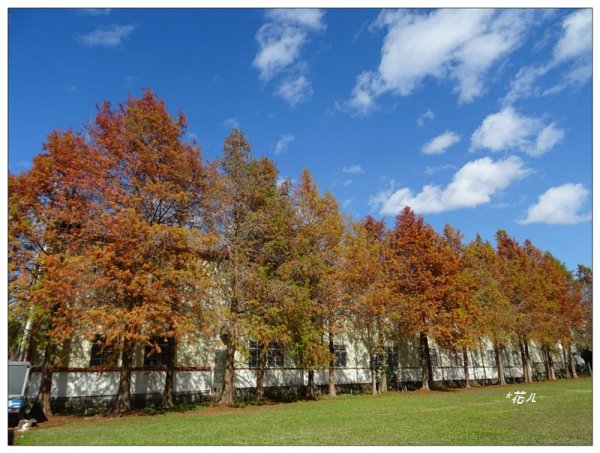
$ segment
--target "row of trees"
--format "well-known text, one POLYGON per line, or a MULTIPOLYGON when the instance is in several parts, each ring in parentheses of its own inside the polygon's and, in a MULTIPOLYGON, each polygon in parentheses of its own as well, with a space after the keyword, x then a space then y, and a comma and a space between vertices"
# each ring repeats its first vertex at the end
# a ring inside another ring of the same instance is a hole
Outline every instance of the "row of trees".
MULTIPOLYGON (((290 181, 278 184, 278 171, 271 160, 252 158, 249 142, 237 128, 225 139, 223 156, 215 162, 203 162, 197 143, 184 141, 186 122, 183 114, 171 118, 163 102, 148 89, 140 99, 132 97, 114 109, 108 102, 99 107, 95 120, 82 131, 53 131, 30 171, 9 177, 9 333, 13 347, 43 350, 42 382, 39 399, 48 414, 52 371, 64 346, 78 332, 90 339, 102 333, 106 347, 121 351, 120 378, 114 413, 131 410, 130 382, 135 345, 147 345, 151 353, 170 347, 163 406, 173 406, 174 348, 190 334, 200 332, 208 338, 221 337, 226 353, 224 383, 220 398, 222 404, 234 404, 234 358, 250 337, 259 345, 256 399, 264 399, 264 373, 269 344, 284 344, 300 367, 308 371, 307 398, 316 398, 315 370, 329 368, 329 394, 334 395, 334 340, 349 330, 357 334, 370 354, 375 394, 378 363, 384 365, 380 390, 386 390, 386 346, 401 334, 418 337, 424 390, 433 386, 429 339, 462 352, 466 373, 468 368, 468 351, 484 336, 493 341, 501 384, 503 380, 501 350, 512 343, 520 348, 526 382, 530 380, 528 343, 533 339, 544 347, 548 376, 552 378, 551 354, 560 342, 567 352, 575 341, 591 341, 581 329, 591 323, 591 270, 581 266, 576 277, 548 253, 541 252, 528 240, 523 245, 499 230, 496 247, 478 237, 466 246, 460 233, 448 225, 440 235, 407 207, 398 215, 392 228, 370 216, 358 221, 344 218, 332 193, 321 194, 307 169, 294 188, 290 181), (171 338, 167 344, 157 343, 156 337, 171 338)), ((576 377, 572 356, 568 353, 569 375, 576 377)))

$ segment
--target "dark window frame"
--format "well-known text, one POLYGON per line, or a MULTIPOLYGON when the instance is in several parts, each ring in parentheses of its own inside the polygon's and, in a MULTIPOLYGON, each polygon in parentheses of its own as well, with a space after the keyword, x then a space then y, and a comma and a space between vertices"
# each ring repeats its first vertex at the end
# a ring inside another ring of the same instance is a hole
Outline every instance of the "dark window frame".
POLYGON ((276 343, 270 343, 268 347, 267 354, 267 361, 266 366, 272 368, 284 368, 284 349, 283 345, 276 343))
POLYGON ((432 348, 430 350, 430 354, 431 366, 434 367, 438 367, 439 365, 439 355, 437 350, 432 348))
MULTIPOLYGON (((265 367, 270 368, 283 368, 285 363, 285 350, 283 345, 278 343, 268 343, 265 367)), ((258 368, 260 351, 259 341, 251 340, 249 341, 249 345, 248 368, 258 368)))
POLYGON ((92 367, 115 366, 117 363, 117 351, 111 346, 106 346, 106 338, 100 334, 96 334, 92 342, 92 346, 90 352, 90 357, 89 366, 92 367))
POLYGON ((386 348, 386 356, 388 369, 393 370, 397 370, 399 367, 399 352, 397 346, 393 345, 387 345, 386 348))
POLYGON ((464 366, 462 350, 458 349, 452 349, 451 352, 451 359, 453 363, 454 366, 464 366))
POLYGON ((251 368, 258 368, 260 349, 257 341, 251 340, 249 342, 249 348, 248 367, 251 368))
POLYGON ((519 352, 517 351, 511 351, 511 355, 512 361, 513 366, 521 366, 521 356, 519 352))
POLYGON ((150 341, 150 345, 146 344, 144 348, 144 358, 143 367, 168 367, 170 363, 170 354, 171 352, 170 343, 173 339, 169 337, 157 336, 159 337, 152 337, 150 341), (156 343, 160 348, 160 352, 156 350, 155 345, 156 343))
POLYGON ((347 368, 348 357, 346 345, 342 343, 333 343, 333 351, 334 357, 333 362, 333 366, 337 368, 347 368))

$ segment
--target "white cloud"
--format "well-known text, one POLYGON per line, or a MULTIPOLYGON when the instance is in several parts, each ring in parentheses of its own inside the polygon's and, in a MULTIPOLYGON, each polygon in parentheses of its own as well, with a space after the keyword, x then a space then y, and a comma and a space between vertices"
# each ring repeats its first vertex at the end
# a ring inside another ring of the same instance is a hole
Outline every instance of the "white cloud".
POLYGON ((521 149, 526 146, 528 137, 532 136, 534 132, 538 127, 538 122, 533 119, 519 115, 512 107, 507 107, 499 112, 488 116, 484 119, 481 125, 472 135, 471 139, 472 149, 486 148, 492 151, 500 151, 506 149, 521 149))
POLYGON ((136 27, 132 25, 116 25, 114 24, 109 27, 104 29, 97 29, 90 33, 80 37, 81 42, 89 46, 95 46, 108 47, 110 48, 119 46, 125 38, 131 34, 136 27))
POLYGON ((526 10, 458 9, 440 9, 427 14, 411 13, 403 11, 383 11, 371 28, 385 28, 387 32, 383 43, 379 67, 373 71, 365 71, 358 76, 351 97, 346 103, 347 107, 359 114, 366 114, 373 110, 375 98, 387 92, 400 96, 409 95, 421 85, 426 78, 455 81, 455 89, 461 103, 470 102, 483 93, 487 74, 493 65, 518 47, 521 43, 532 13, 526 10))
POLYGON ((452 131, 447 131, 442 134, 434 138, 423 146, 422 153, 431 155, 444 153, 448 148, 457 143, 460 139, 460 135, 452 131))
POLYGON ((383 176, 379 179, 383 182, 387 182, 387 188, 382 190, 369 198, 369 204, 372 209, 380 209, 385 203, 392 195, 396 186, 395 180, 383 176))
POLYGON ((572 85, 581 85, 589 80, 592 74, 592 62, 590 58, 579 62, 572 67, 564 74, 563 79, 556 87, 546 90, 545 94, 551 91, 556 92, 560 91, 565 88, 572 85))
POLYGON ((426 111, 418 117, 417 122, 418 127, 421 128, 425 125, 426 122, 431 121, 435 118, 435 113, 430 109, 426 111))
POLYGON ((364 172, 363 168, 358 164, 354 164, 354 165, 343 167, 341 171, 344 173, 351 174, 363 174, 364 172))
POLYGON ((384 92, 385 89, 381 79, 376 73, 364 71, 357 78, 356 84, 353 89, 351 98, 343 104, 341 110, 348 110, 358 115, 365 115, 371 112, 375 106, 375 98, 384 92))
POLYGON ((583 206, 589 195, 589 191, 583 185, 570 183, 559 186, 550 188, 543 194, 538 197, 538 202, 528 208, 528 214, 526 219, 517 221, 522 224, 542 223, 553 224, 573 224, 591 220, 591 213, 580 213, 583 206))
POLYGON ((254 59, 253 64, 260 72, 260 78, 265 81, 268 81, 280 71, 284 68, 292 63, 297 58, 301 46, 307 38, 306 33, 295 28, 280 28, 273 24, 268 23, 262 26, 259 30, 256 37, 259 43, 261 49, 254 59))
POLYGON ((511 104, 520 99, 532 96, 544 96, 557 93, 570 86, 581 85, 591 78, 592 72, 592 14, 591 9, 582 9, 570 14, 564 19, 562 24, 563 32, 553 50, 552 58, 547 63, 527 66, 520 69, 511 83, 511 88, 503 100, 504 104, 511 104), (560 81, 551 87, 543 89, 537 85, 538 80, 561 65, 570 65, 560 76, 560 81))
POLYGON ((502 104, 509 105, 514 104, 518 99, 534 96, 540 96, 540 88, 535 85, 538 79, 547 73, 548 67, 526 66, 521 68, 520 68, 516 75, 510 83, 510 90, 502 100, 502 104))
POLYGON ((275 154, 281 154, 285 152, 291 143, 295 140, 295 136, 291 133, 287 133, 287 134, 282 135, 277 142, 274 150, 275 154))
POLYGON ((556 128, 556 126, 552 123, 541 130, 538 135, 536 139, 535 145, 528 154, 533 155, 539 155, 543 154, 554 147, 554 146, 564 138, 564 130, 556 128))
POLYGON ((565 18, 563 22, 563 34, 554 49, 554 61, 560 62, 586 56, 591 55, 592 45, 592 10, 588 8, 576 11, 565 18))
POLYGON ((265 15, 275 22, 297 25, 305 27, 312 30, 322 30, 325 26, 322 20, 324 12, 318 9, 302 8, 296 9, 275 9, 269 10, 265 15))
POLYGON ((260 77, 263 81, 267 82, 280 72, 298 59, 301 48, 307 41, 309 32, 323 30, 325 26, 322 20, 324 14, 321 10, 307 9, 297 9, 283 10, 269 10, 266 15, 270 21, 261 26, 256 35, 260 48, 253 62, 253 66, 260 72, 260 77))
POLYGON ((414 195, 409 188, 402 188, 394 191, 390 189, 383 191, 371 198, 371 204, 379 207, 381 215, 397 215, 405 206, 409 206, 417 213, 437 213, 464 208, 470 208, 490 202, 493 195, 506 188, 513 182, 524 178, 532 172, 525 166, 519 157, 512 156, 500 161, 494 161, 488 157, 466 163, 454 176, 452 180, 445 188, 435 185, 425 185, 419 194, 414 195))
POLYGON ((304 76, 300 75, 298 77, 282 81, 276 93, 280 97, 293 106, 301 102, 305 102, 312 96, 313 92, 311 84, 304 76))
POLYGON ((540 119, 531 117, 522 116, 511 107, 505 107, 500 111, 485 118, 480 127, 471 135, 471 151, 478 149, 488 149, 495 152, 505 150, 519 150, 533 156, 538 156, 552 149, 564 136, 564 131, 557 128, 554 124, 544 125, 540 119))

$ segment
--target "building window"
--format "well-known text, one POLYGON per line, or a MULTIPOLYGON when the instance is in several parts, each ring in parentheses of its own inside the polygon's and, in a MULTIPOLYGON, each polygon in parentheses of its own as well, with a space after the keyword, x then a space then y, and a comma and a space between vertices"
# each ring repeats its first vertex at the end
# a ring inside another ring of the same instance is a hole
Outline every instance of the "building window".
POLYGON ((454 349, 452 350, 451 351, 451 356, 453 363, 457 366, 463 366, 463 358, 462 351, 460 350, 454 349))
MULTIPOLYGON (((386 356, 387 368, 391 370, 396 370, 399 365, 398 355, 396 346, 385 346, 386 356)), ((375 369, 380 369, 382 366, 382 357, 380 353, 374 353, 373 357, 375 369)))
MULTIPOLYGON (((284 366, 284 347, 280 344, 269 344, 267 351, 266 366, 276 368, 280 368, 284 366)), ((249 345, 249 355, 248 364, 249 368, 257 368, 259 364, 260 347, 257 341, 250 340, 249 345)))
POLYGON ((337 344, 333 343, 333 350, 334 355, 333 366, 336 367, 347 367, 347 355, 346 346, 343 344, 337 344))
POLYGON ((95 335, 94 340, 93 338, 90 358, 90 362, 89 366, 92 367, 109 366, 116 365, 116 352, 114 348, 106 345, 106 340, 104 336, 100 335, 95 335))
POLYGON ((399 365, 399 357, 398 353, 397 348, 396 346, 386 346, 386 351, 387 365, 389 369, 393 370, 397 370, 397 369, 399 365))
POLYGON ((267 367, 275 367, 280 368, 284 366, 284 349, 282 345, 278 344, 269 344, 267 355, 267 367))
POLYGON ((494 366, 496 365, 496 355, 494 350, 493 349, 489 349, 488 351, 487 349, 488 363, 494 366))
POLYGON ((166 337, 153 337, 150 341, 151 344, 145 346, 144 355, 144 366, 153 367, 168 367, 171 361, 170 352, 170 343, 171 339, 166 337))
POLYGON ((256 368, 258 367, 260 350, 257 341, 250 340, 249 345, 249 355, 248 366, 251 368, 256 368))
POLYGON ((437 350, 433 349, 430 349, 430 355, 431 363, 432 367, 438 367, 438 354, 437 350))
POLYGON ((514 366, 516 366, 520 365, 520 354, 516 351, 512 351, 512 361, 514 366))

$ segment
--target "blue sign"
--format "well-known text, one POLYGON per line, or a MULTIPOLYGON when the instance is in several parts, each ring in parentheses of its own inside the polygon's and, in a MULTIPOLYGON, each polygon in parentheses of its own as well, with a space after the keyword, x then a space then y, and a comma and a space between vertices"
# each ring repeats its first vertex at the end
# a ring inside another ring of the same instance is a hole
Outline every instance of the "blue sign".
POLYGON ((20 410, 23 404, 23 400, 21 398, 18 398, 14 399, 9 399, 8 402, 8 412, 11 413, 18 413, 20 410))

